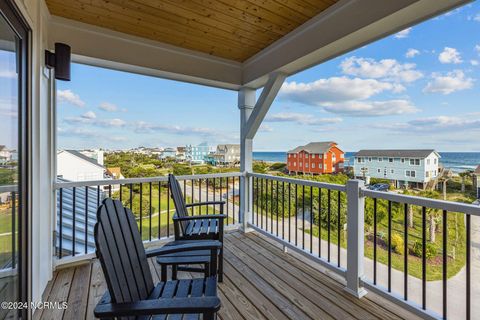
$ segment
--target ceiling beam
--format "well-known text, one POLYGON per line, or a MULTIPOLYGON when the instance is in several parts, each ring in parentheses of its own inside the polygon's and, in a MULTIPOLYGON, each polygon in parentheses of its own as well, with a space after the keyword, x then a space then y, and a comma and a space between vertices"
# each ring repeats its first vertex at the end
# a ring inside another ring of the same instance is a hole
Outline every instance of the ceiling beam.
POLYGON ((55 42, 64 42, 72 47, 73 61, 86 64, 129 72, 193 83, 228 89, 238 90, 241 86, 242 72, 242 67, 241 63, 213 56, 134 36, 55 16, 52 16, 49 25, 49 45, 52 49, 55 42))
POLYGON ((245 136, 241 139, 253 139, 260 126, 264 119, 270 107, 278 93, 286 77, 286 75, 282 73, 274 73, 270 75, 270 76, 268 81, 264 87, 261 94, 254 107, 251 114, 248 119, 244 132, 245 136))
POLYGON ((341 0, 334 5, 310 20, 243 63, 243 85, 248 87, 257 88, 262 87, 268 80, 268 75, 274 72, 280 72, 291 75, 329 60, 411 26, 470 2, 472 0, 450 0, 446 1, 432 0, 397 0, 393 1, 377 0, 341 0))

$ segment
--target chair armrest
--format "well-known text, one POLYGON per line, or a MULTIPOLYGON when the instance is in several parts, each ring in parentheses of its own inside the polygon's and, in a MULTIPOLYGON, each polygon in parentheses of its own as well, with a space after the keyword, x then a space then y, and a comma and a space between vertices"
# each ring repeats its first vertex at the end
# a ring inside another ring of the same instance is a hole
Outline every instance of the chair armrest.
POLYGON ((210 205, 218 205, 218 204, 223 206, 226 202, 224 201, 210 201, 206 202, 203 202, 187 204, 184 206, 188 208, 189 207, 201 206, 210 205))
POLYGON ((175 221, 184 221, 202 219, 224 219, 228 217, 224 214, 212 214, 210 215, 200 215, 188 216, 182 217, 174 216, 171 218, 175 221))
POLYGON ((178 245, 174 245, 166 246, 146 251, 147 258, 153 257, 161 255, 187 251, 208 250, 218 250, 222 248, 222 243, 218 241, 212 240, 204 241, 188 241, 188 243, 183 243, 178 245))
POLYGON ((148 300, 141 300, 136 302, 126 303, 104 303, 100 302, 95 308, 94 313, 95 317, 100 318, 108 318, 128 316, 136 316, 162 314, 190 314, 212 312, 216 312, 220 309, 221 303, 218 297, 210 296, 205 297, 183 298, 163 298, 148 300))

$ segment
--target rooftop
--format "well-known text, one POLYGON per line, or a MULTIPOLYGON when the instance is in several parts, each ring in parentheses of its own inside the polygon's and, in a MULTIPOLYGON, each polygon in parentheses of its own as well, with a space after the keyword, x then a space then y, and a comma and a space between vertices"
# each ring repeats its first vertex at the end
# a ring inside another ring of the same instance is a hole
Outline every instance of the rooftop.
POLYGON ((424 158, 428 157, 431 153, 437 152, 433 149, 386 149, 382 150, 377 149, 377 150, 371 149, 373 150, 361 150, 356 153, 355 156, 369 156, 376 157, 380 156, 391 157, 405 157, 424 158))
POLYGON ((328 142, 312 142, 304 146, 299 146, 287 152, 290 153, 297 153, 301 151, 306 151, 309 153, 324 153, 328 152, 333 145, 336 145, 336 142, 330 141, 326 141, 328 142))

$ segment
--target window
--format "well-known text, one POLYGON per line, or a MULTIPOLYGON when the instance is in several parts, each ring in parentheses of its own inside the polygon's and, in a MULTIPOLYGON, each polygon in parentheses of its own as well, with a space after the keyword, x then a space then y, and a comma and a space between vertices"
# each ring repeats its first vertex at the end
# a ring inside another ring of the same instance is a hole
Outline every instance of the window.
POLYGON ((292 157, 291 156, 291 154, 288 154, 288 158, 292 157))
POLYGON ((393 174, 395 173, 394 169, 391 169, 390 173, 393 174))
POLYGON ((294 166, 296 166, 296 162, 294 162, 294 166))
POLYGON ((318 167, 320 169, 322 169, 322 164, 319 164, 318 167))
POLYGON ((410 165, 416 165, 416 166, 420 165, 420 159, 410 159, 410 165))
POLYGON ((393 158, 389 158, 388 161, 391 163, 393 163, 394 159, 393 161, 393 158))
POLYGON ((357 161, 358 163, 362 163, 363 162, 363 158, 359 157, 358 156, 357 161))
POLYGON ((307 164, 306 162, 305 167, 308 168, 309 166, 308 162, 307 164))
POLYGON ((369 156, 368 161, 371 162, 372 160, 371 156, 370 158, 369 156))
POLYGON ((302 167, 302 162, 301 163, 300 161, 299 166, 302 167))
POLYGON ((307 160, 309 156, 307 155, 309 154, 305 154, 305 157, 307 160))
POLYGON ((430 174, 430 172, 428 171, 426 171, 426 177, 428 178, 430 174))
POLYGON ((405 159, 403 158, 401 158, 401 163, 404 163, 405 161, 405 159))
POLYGON ((430 159, 427 159, 427 165, 430 165, 430 159))
POLYGON ((406 176, 409 177, 416 177, 416 171, 412 170, 406 170, 406 176))
POLYGON ((381 169, 377 169, 377 173, 381 173, 381 169))
POLYGON ((378 158, 378 161, 381 162, 383 161, 383 158, 378 158))
POLYGON ((312 154, 311 158, 312 157, 313 160, 315 158, 315 154, 312 154))
POLYGON ((312 168, 315 168, 315 163, 312 163, 312 168))
POLYGON ((435 166, 437 163, 437 159, 435 157, 434 162, 435 166))

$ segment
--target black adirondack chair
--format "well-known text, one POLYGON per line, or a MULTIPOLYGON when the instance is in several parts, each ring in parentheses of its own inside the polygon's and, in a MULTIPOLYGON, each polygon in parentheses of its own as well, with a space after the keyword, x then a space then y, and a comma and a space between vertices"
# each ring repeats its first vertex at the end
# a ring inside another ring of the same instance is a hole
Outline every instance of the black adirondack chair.
POLYGON ((144 248, 134 215, 129 209, 124 207, 120 201, 108 198, 103 201, 97 212, 97 222, 94 229, 96 252, 102 267, 108 289, 94 310, 94 314, 97 318, 106 319, 116 318, 121 319, 150 319, 155 315, 154 319, 200 319, 215 319, 216 313, 220 308, 221 304, 217 294, 216 260, 218 251, 222 245, 219 241, 207 241, 185 242, 177 246, 170 246, 156 249, 146 252, 144 248), (205 278, 179 280, 160 282, 154 286, 147 258, 164 254, 194 250, 210 250, 212 259, 211 264, 210 276, 205 278))
MULTIPOLYGON (((224 210, 225 201, 214 201, 186 204, 178 181, 173 174, 169 174, 168 179, 169 186, 176 211, 173 217, 174 226, 175 240, 218 240, 223 243, 224 227, 224 220, 227 216, 223 214, 224 210), (220 205, 220 214, 200 215, 188 215, 188 208, 206 206, 209 205, 220 205)), ((219 254, 218 269, 218 278, 219 282, 223 282, 223 246, 219 254)), ((178 270, 183 270, 179 266, 178 270)))

